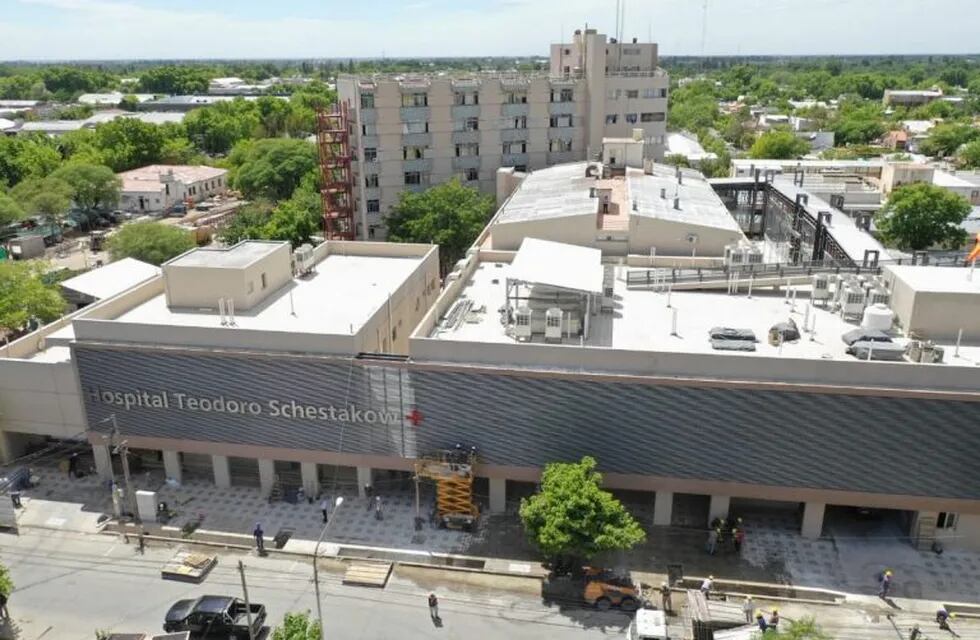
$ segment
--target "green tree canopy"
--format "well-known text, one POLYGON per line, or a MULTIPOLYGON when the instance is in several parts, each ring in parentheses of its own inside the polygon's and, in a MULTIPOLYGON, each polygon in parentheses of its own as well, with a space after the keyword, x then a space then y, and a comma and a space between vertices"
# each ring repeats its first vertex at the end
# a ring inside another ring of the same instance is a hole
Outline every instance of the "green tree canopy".
POLYGON ((243 100, 232 100, 190 111, 183 121, 189 137, 201 148, 207 152, 221 154, 226 153, 238 143, 251 137, 259 129, 261 122, 254 103, 243 100))
POLYGON ((12 189, 10 194, 20 205, 28 215, 40 215, 54 223, 67 214, 70 207, 73 191, 70 185, 56 177, 40 178, 30 178, 19 183, 12 189))
MULTIPOLYGON (((56 287, 45 283, 43 279, 43 264, 36 261, 17 261, 8 260, 0 262, 0 329, 15 333, 23 331, 31 320, 47 323, 61 316, 65 309, 65 303, 56 287)), ((3 579, 0 575, 0 590, 3 586, 3 579)))
POLYGON ((392 209, 386 220, 390 240, 397 242, 422 243, 439 244, 440 261, 444 271, 463 256, 492 215, 495 205, 493 196, 482 194, 476 190, 462 185, 456 178, 448 182, 432 187, 421 193, 405 191, 400 194, 399 201, 392 209))
POLYGON ((194 94, 203 93, 207 91, 211 75, 207 70, 197 67, 182 65, 167 65, 158 67, 152 67, 141 73, 139 83, 140 88, 143 92, 166 94, 194 94))
POLYGON ((300 186, 296 188, 289 199, 281 203, 274 209, 263 230, 264 237, 268 239, 290 241, 294 247, 304 243, 311 242, 312 236, 321 233, 323 229, 322 206, 316 182, 316 174, 312 172, 305 176, 300 186))
POLYGON ((227 245, 231 245, 247 239, 266 239, 265 234, 274 205, 270 202, 265 200, 259 200, 244 206, 219 233, 221 240, 227 245))
POLYGON ((194 247, 195 243, 188 232, 176 227, 156 222, 137 222, 125 225, 109 238, 108 249, 113 260, 130 257, 155 265, 159 265, 194 247))
POLYGON ((132 118, 118 118, 96 127, 94 141, 105 163, 114 171, 119 172, 159 162, 165 138, 163 128, 132 118))
POLYGON ((5 193, 0 190, 0 226, 4 226, 22 219, 26 216, 24 209, 19 205, 17 201, 5 193))
POLYGON ((72 193, 71 198, 79 208, 88 211, 100 208, 113 208, 118 204, 121 187, 121 181, 111 169, 103 165, 98 165, 82 163, 68 163, 57 170, 50 176, 55 179, 60 179, 71 187, 72 193))
POLYGON ((937 125, 930 131, 929 136, 921 145, 922 153, 933 156, 953 156, 961 146, 980 138, 980 130, 965 124, 950 123, 937 125))
POLYGON ((20 136, 6 136, 0 135, 0 184, 12 186, 27 178, 43 178, 56 169, 61 161, 61 156, 54 142, 48 138, 40 135, 20 136))
POLYGON ((0 593, 9 596, 12 592, 14 588, 14 584, 7 568, 4 564, 0 563, 0 593))
POLYGON ((749 157, 756 159, 791 159, 804 155, 809 150, 809 146, 805 140, 796 137, 791 131, 773 130, 761 134, 753 144, 749 152, 749 157))
POLYGON ((240 189, 247 198, 265 198, 275 201, 289 198, 304 177, 314 169, 318 163, 315 146, 303 140, 289 139, 263 139, 238 143, 228 158, 234 170, 235 186, 240 189))
POLYGON ((569 557, 586 560, 603 551, 628 549, 645 540, 645 533, 639 524, 617 499, 601 488, 601 475, 595 471, 596 461, 590 457, 584 457, 579 463, 550 463, 543 470, 540 492, 521 501, 520 514, 526 532, 542 553, 550 558, 569 557))
POLYGON ((967 169, 980 169, 980 140, 974 140, 961 148, 957 156, 957 160, 960 166, 967 169))
POLYGON ((276 627, 272 634, 272 640, 321 640, 321 635, 319 622, 313 619, 308 611, 300 613, 292 612, 285 614, 282 625, 276 627))
POLYGON ((139 99, 135 95, 127 94, 122 97, 118 105, 119 109, 127 111, 136 111, 140 103, 139 99))
POLYGON ((966 232, 959 226, 971 211, 971 206, 968 200, 957 194, 931 184, 917 183, 895 187, 885 205, 875 217, 876 228, 884 241, 901 249, 923 250, 938 244, 951 248, 958 248, 966 239, 966 232))

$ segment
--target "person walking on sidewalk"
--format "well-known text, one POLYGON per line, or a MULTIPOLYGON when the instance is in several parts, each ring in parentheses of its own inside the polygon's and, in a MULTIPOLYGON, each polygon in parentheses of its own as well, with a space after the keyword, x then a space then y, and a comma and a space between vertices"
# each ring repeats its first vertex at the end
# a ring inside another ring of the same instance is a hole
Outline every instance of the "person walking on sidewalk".
POLYGON ((751 596, 747 596, 745 601, 743 604, 743 610, 745 617, 746 623, 751 623, 754 618, 755 608, 755 604, 751 596))
POLYGON ((434 593, 430 593, 428 597, 428 605, 431 619, 435 621, 439 619, 438 606, 438 601, 437 597, 434 593))
POLYGON ((9 612, 7 606, 9 595, 4 591, 0 591, 0 618, 5 619, 9 619, 9 612))
POLYGON ((706 550, 709 555, 714 555, 716 552, 720 533, 720 529, 711 529, 709 532, 707 541, 706 546, 706 550))
POLYGON ((891 586, 892 576, 892 570, 885 570, 879 577, 879 584, 880 586, 878 594, 880 598, 887 598, 891 586))
POLYGON ((323 498, 320 504, 320 508, 322 515, 322 521, 325 525, 328 521, 328 511, 330 502, 327 498, 323 498))
POLYGON ((264 532, 262 528, 260 523, 257 523, 253 531, 253 535, 255 539, 256 545, 257 550, 259 554, 264 554, 265 551, 264 546, 264 532))

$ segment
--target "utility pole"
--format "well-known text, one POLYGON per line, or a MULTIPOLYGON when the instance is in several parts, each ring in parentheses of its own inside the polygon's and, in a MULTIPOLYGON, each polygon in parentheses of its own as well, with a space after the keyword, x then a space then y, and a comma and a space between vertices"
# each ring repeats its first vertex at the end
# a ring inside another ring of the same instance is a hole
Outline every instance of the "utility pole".
POLYGON ((255 640, 255 636, 251 611, 246 582, 244 564, 240 559, 238 562, 238 568, 240 573, 246 610, 247 620, 248 626, 249 640, 255 640))
POLYGON ((318 566, 319 548, 327 532, 330 525, 334 522, 338 512, 344 501, 344 497, 337 497, 334 504, 334 509, 330 516, 328 523, 324 525, 314 549, 313 558, 313 572, 314 586, 318 620, 320 627, 320 640, 324 640, 325 636, 319 585, 318 566))
POLYGON ((115 413, 113 413, 104 421, 108 421, 112 426, 112 433, 111 442, 114 446, 115 450, 120 456, 123 470, 125 491, 127 495, 126 501, 133 516, 135 522, 139 523, 140 521, 138 510, 135 499, 135 494, 132 489, 128 455, 129 453, 127 441, 122 440, 115 413))

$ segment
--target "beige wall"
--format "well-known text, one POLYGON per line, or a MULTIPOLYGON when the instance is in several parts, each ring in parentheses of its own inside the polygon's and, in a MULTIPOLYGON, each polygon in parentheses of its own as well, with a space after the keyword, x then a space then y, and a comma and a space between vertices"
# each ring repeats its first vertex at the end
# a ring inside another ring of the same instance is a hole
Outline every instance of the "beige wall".
POLYGON ((519 249, 524 239, 529 237, 546 239, 550 241, 590 247, 596 246, 597 235, 601 232, 597 231, 596 214, 586 215, 493 224, 491 231, 492 246, 493 250, 514 251, 519 249))
POLYGON ((63 362, 37 362, 0 358, 0 430, 64 438, 79 438, 85 430, 85 422, 74 370, 70 359, 63 362))
MULTIPOLYGON (((288 242, 279 244, 273 251, 242 267, 184 265, 172 263, 164 264, 163 271, 168 306, 194 308, 218 308, 218 298, 233 299, 236 312, 245 311, 258 304, 270 294, 285 285, 292 278, 291 248, 288 242), (263 273, 266 280, 266 287, 261 286, 263 273)), ((196 251, 210 253, 209 249, 197 249, 196 251)))
POLYGON ((722 256, 726 245, 742 240, 744 236, 739 231, 697 226, 690 224, 632 214, 630 218, 629 252, 633 254, 649 254, 651 247, 655 247, 658 255, 675 256, 692 256, 692 246, 688 239, 688 234, 695 233, 698 238, 695 248, 697 256, 722 256))

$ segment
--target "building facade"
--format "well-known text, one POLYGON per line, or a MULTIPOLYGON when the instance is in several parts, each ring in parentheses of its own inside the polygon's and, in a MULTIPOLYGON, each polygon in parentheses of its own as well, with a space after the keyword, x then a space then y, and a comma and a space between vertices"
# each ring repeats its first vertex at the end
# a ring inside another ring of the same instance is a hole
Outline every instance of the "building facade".
POLYGON ((120 194, 120 208, 125 211, 142 214, 159 215, 169 211, 176 205, 200 202, 210 197, 226 193, 228 189, 227 170, 208 166, 151 165, 118 174, 122 184, 120 194))
POLYGON ((602 137, 630 137, 636 129, 642 130, 648 157, 662 160, 665 148, 668 76, 659 66, 657 45, 648 43, 618 43, 591 29, 576 33, 571 43, 552 45, 549 73, 479 73, 459 75, 339 76, 337 83, 339 98, 350 102, 358 238, 377 239, 385 237, 384 218, 403 190, 421 190, 456 177, 465 184, 493 194, 497 168, 513 167, 522 172, 587 158, 601 152, 602 137))

